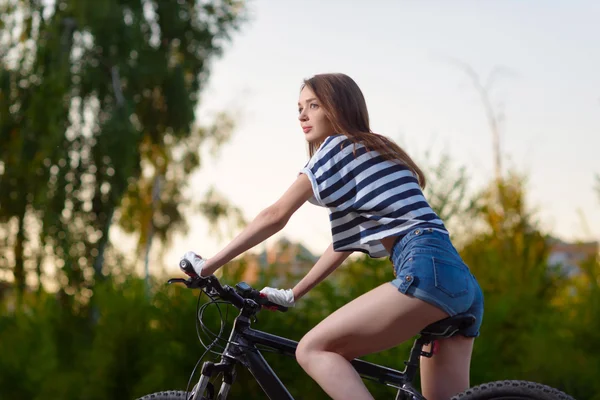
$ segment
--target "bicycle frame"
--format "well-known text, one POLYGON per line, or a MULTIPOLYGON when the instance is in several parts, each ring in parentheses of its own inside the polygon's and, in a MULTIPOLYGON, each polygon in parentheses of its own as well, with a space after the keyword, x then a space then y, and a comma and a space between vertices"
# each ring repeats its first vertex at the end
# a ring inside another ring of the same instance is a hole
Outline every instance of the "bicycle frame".
MULTIPOLYGON (((225 398, 234 379, 233 372, 236 362, 240 363, 249 370, 269 399, 286 400, 293 400, 292 396, 264 358, 260 351, 256 346, 261 345, 276 350, 281 354, 294 357, 298 342, 285 338, 250 328, 250 320, 242 312, 236 319, 227 345, 222 355, 222 361, 217 364, 205 362, 202 369, 201 377, 192 400, 200 400, 200 396, 204 393, 209 379, 215 373, 224 372, 224 381, 218 399, 225 398)), ((426 400, 412 387, 411 383, 418 368, 422 347, 427 341, 419 337, 415 342, 408 362, 405 371, 399 371, 355 358, 351 363, 362 377, 369 378, 398 389, 397 400, 406 399, 426 400)))

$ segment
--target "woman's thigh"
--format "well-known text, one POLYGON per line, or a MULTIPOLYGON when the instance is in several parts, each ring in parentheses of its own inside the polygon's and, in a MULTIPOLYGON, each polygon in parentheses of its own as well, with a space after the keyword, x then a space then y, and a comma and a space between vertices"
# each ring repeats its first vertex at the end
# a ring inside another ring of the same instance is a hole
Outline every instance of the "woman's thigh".
POLYGON ((349 360, 393 347, 411 338, 428 325, 448 316, 446 312, 426 302, 399 292, 391 283, 385 283, 350 302, 333 313, 316 326, 303 337, 298 346, 298 355, 301 357, 311 351, 331 351, 340 354, 349 360))

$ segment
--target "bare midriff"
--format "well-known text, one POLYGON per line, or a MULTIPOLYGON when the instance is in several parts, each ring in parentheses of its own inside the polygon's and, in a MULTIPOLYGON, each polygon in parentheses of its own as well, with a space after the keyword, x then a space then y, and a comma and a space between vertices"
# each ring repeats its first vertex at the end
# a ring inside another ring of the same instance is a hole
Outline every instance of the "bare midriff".
POLYGON ((388 252, 390 254, 391 254, 391 250, 394 244, 394 243, 398 236, 389 236, 391 237, 387 237, 380 240, 382 244, 388 252))

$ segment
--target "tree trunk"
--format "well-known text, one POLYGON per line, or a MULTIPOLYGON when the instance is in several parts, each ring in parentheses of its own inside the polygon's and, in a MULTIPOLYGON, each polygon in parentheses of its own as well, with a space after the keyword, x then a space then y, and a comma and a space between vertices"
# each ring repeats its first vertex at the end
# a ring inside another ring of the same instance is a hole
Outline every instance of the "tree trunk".
POLYGON ((109 238, 110 227, 112 223, 114 211, 114 206, 109 212, 108 216, 101 226, 102 236, 98 244, 98 254, 93 264, 94 270, 95 283, 101 282, 104 278, 102 271, 104 260, 104 254, 109 238))
POLYGON ((14 249, 15 264, 14 269, 14 280, 17 297, 17 304, 20 305, 22 297, 25 290, 26 280, 25 282, 26 276, 24 266, 24 255, 25 233, 24 228, 25 210, 24 207, 22 211, 18 216, 18 224, 15 244, 14 249))

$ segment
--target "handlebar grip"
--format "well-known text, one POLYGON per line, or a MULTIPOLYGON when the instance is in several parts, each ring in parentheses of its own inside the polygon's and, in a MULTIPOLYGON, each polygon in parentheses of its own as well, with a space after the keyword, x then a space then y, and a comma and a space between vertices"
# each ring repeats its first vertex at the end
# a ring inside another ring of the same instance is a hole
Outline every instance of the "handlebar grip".
POLYGON ((267 296, 263 294, 259 291, 253 288, 245 282, 239 282, 235 287, 237 292, 244 298, 249 298, 255 301, 260 305, 273 310, 277 310, 285 313, 288 309, 287 307, 279 305, 268 300, 267 296))
POLYGON ((278 311, 282 312, 286 312, 288 311, 288 307, 279 305, 274 303, 268 302, 273 305, 271 306, 266 306, 270 308, 274 308, 278 311))
POLYGON ((257 295, 255 298, 259 304, 269 309, 284 312, 288 311, 288 307, 277 304, 270 301, 268 299, 265 295, 255 290, 255 291, 257 295))
POLYGON ((193 266, 190 261, 186 259, 182 259, 179 264, 180 269, 187 275, 191 277, 198 277, 198 276, 193 267, 193 266))

